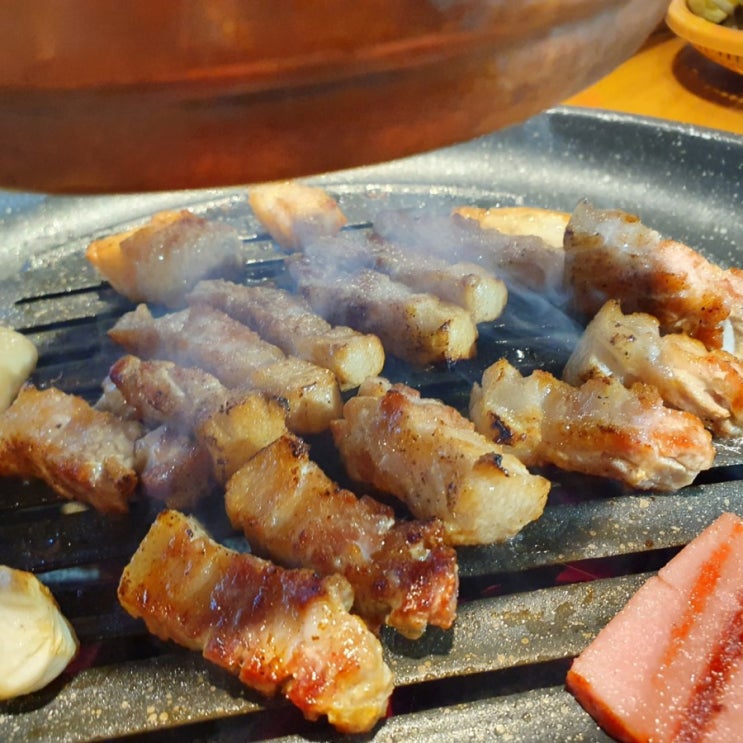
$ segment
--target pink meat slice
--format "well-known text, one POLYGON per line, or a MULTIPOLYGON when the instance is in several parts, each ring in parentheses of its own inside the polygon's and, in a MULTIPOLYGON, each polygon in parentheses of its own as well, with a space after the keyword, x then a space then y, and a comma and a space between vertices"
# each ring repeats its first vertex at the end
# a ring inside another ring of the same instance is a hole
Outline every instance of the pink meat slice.
POLYGON ((723 514, 646 583, 574 662, 567 676, 567 686, 582 705, 609 734, 622 741, 683 742, 740 740, 743 735, 743 521, 736 514, 723 514))

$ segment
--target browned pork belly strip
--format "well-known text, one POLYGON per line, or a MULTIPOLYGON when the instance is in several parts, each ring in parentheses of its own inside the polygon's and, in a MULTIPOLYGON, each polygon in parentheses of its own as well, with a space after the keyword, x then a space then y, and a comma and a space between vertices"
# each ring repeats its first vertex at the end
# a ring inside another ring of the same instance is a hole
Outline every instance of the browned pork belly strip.
POLYGON ((492 321, 502 313, 507 300, 507 291, 504 283, 493 274, 475 263, 467 262, 453 262, 422 253, 412 253, 377 236, 371 236, 366 233, 346 233, 325 237, 304 244, 303 253, 312 261, 320 261, 332 264, 336 268, 351 272, 364 268, 377 270, 418 292, 429 292, 442 300, 461 307, 469 313, 475 323, 492 321))
POLYGON ((541 238, 547 245, 556 251, 553 257, 555 269, 563 265, 559 255, 563 252, 564 234, 570 217, 569 213, 545 208, 522 206, 481 208, 470 206, 462 206, 454 209, 452 214, 476 221, 483 230, 495 230, 505 235, 534 236, 541 238))
POLYGON ((663 332, 683 332, 702 341, 709 348, 721 348, 725 339, 725 325, 728 320, 735 336, 736 353, 740 355, 743 344, 743 272, 737 269, 725 270, 707 260, 693 249, 679 242, 664 239, 655 231, 643 225, 638 217, 618 210, 597 209, 585 201, 579 204, 572 215, 565 234, 565 277, 577 310, 591 317, 610 299, 618 299, 624 312, 646 312, 657 317, 663 332))
POLYGON ((355 733, 368 731, 384 715, 392 688, 392 674, 384 662, 380 643, 359 618, 349 613, 353 597, 349 582, 337 575, 321 577, 309 570, 286 570, 249 554, 237 553, 214 542, 195 520, 172 510, 160 514, 122 574, 118 594, 121 605, 133 616, 142 618, 150 631, 163 640, 172 640, 192 650, 200 650, 206 659, 237 675, 243 683, 267 695, 281 693, 313 721, 323 715, 342 732, 355 733))
POLYGON ((201 446, 211 457, 215 478, 222 484, 249 458, 286 431, 286 411, 283 400, 258 391, 237 392, 229 390, 210 374, 200 369, 181 367, 172 362, 155 360, 145 361, 128 354, 116 361, 109 371, 109 378, 138 419, 150 425, 166 424, 168 428, 193 433, 201 446))
POLYGON ((449 261, 465 261, 477 264, 511 284, 558 297, 562 296, 564 256, 563 251, 554 247, 537 235, 503 233, 494 228, 481 226, 477 219, 455 213, 446 215, 408 210, 390 211, 379 213, 373 221, 374 231, 384 238, 418 253, 436 256, 449 261))
POLYGON ((738 436, 743 434, 743 360, 723 350, 709 350, 699 341, 681 333, 661 335, 657 318, 645 313, 623 314, 617 300, 609 300, 590 322, 563 370, 563 379, 570 384, 577 385, 594 376, 611 375, 628 387, 638 381, 656 386, 666 405, 690 412, 702 419, 706 427, 719 436, 738 436))
POLYGON ((563 469, 614 478, 636 488, 671 491, 690 484, 699 472, 710 467, 715 455, 710 434, 695 415, 665 407, 656 388, 638 383, 627 389, 619 381, 607 377, 593 378, 576 388, 539 369, 525 378, 503 358, 483 373, 482 384, 473 386, 470 407, 470 416, 479 430, 530 466, 553 464, 563 469))
POLYGON ((261 339, 258 334, 218 310, 208 307, 196 307, 155 318, 143 304, 134 311, 123 315, 109 333, 112 339, 131 353, 146 357, 157 357, 171 360, 184 366, 195 366, 213 374, 227 387, 242 390, 254 389, 287 400, 287 426, 298 433, 314 433, 326 429, 330 420, 338 416, 341 409, 340 391, 332 372, 298 358, 286 355, 277 347, 261 339))
POLYGON ((253 212, 275 241, 285 249, 298 250, 305 243, 321 235, 336 234, 348 221, 334 198, 321 188, 311 186, 295 181, 283 181, 250 187, 248 199, 253 212))
POLYGON ((253 549, 260 549, 282 564, 312 568, 324 574, 340 573, 348 579, 354 590, 354 608, 375 630, 383 622, 410 638, 418 638, 429 624, 449 629, 455 619, 458 585, 456 554, 445 542, 442 524, 436 520, 396 522, 392 509, 368 497, 357 498, 353 493, 338 486, 309 458, 307 445, 295 437, 287 435, 278 439, 255 456, 230 479, 226 492, 227 513, 234 527, 243 529, 253 549))
POLYGON ((492 543, 510 538, 542 513, 550 486, 547 479, 529 473, 520 461, 475 431, 473 424, 454 409, 436 400, 421 398, 418 392, 404 385, 392 385, 383 378, 366 380, 357 395, 344 405, 344 418, 330 424, 333 436, 347 470, 353 479, 369 484, 402 500, 417 518, 439 518, 444 524, 448 541, 455 545, 492 543))
POLYGON ((187 434, 163 425, 148 432, 135 442, 135 467, 139 474, 141 489, 148 497, 162 501, 172 508, 184 509, 193 507, 202 499, 215 491, 216 487, 211 456, 206 448, 187 434))
POLYGON ((416 292, 380 272, 365 269, 352 273, 337 270, 330 265, 313 261, 298 255, 288 262, 289 270, 299 290, 316 312, 333 324, 346 325, 378 336, 387 352, 414 364, 442 363, 470 358, 476 354, 477 329, 469 314, 460 307, 440 300, 432 294, 416 292))
POLYGON ((259 333, 264 339, 276 345, 285 352, 326 368, 333 372, 342 390, 356 388, 365 378, 381 373, 385 359, 382 343, 376 335, 359 332, 345 326, 332 326, 309 306, 305 299, 282 289, 261 285, 245 286, 222 280, 201 281, 187 297, 189 305, 208 305, 220 310, 259 333))
POLYGON ((11 476, 40 478, 62 497, 87 503, 102 512, 122 513, 128 511, 128 504, 137 484, 137 475, 134 469, 134 444, 142 431, 138 423, 120 420, 110 413, 94 409, 82 398, 67 394, 55 388, 43 390, 27 385, 21 389, 13 404, 0 415, 0 476, 11 476))
POLYGON ((186 210, 174 212, 161 212, 154 215, 146 225, 100 239, 90 244, 86 253, 88 259, 119 293, 136 302, 149 302, 175 307, 181 305, 188 290, 202 277, 237 268, 242 243, 236 230, 227 224, 205 220, 186 210))

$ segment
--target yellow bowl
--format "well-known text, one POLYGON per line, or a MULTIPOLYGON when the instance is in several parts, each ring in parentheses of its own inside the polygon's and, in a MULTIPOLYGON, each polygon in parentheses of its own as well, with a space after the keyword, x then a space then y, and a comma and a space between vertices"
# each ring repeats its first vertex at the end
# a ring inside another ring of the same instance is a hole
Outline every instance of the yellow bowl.
POLYGON ((739 74, 743 74, 743 30, 721 26, 706 20, 694 14, 689 9, 685 0, 672 0, 667 12, 666 20, 668 25, 675 34, 687 41, 701 53, 713 61, 739 74))

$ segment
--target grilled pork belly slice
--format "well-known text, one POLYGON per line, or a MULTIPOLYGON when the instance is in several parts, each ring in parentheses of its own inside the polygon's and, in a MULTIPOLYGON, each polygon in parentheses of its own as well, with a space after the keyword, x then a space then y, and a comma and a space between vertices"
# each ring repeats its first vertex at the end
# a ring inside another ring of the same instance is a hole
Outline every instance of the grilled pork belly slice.
POLYGON ((41 479, 62 497, 87 503, 103 512, 122 513, 128 511, 128 502, 137 484, 137 475, 134 469, 134 443, 141 433, 141 427, 135 422, 121 420, 109 413, 94 409, 82 398, 51 388, 41 391, 27 384, 20 391, 12 405, 0 415, 0 476, 32 477, 41 479))
POLYGON ((506 235, 539 237, 549 246, 555 250, 554 260, 556 266, 560 266, 560 254, 563 250, 564 234, 570 217, 569 213, 537 207, 495 207, 487 209, 469 206, 463 206, 454 209, 452 214, 476 221, 483 230, 495 230, 506 235))
POLYGON ((156 213, 146 225, 94 241, 87 249, 86 256, 116 291, 136 302, 149 302, 174 307, 182 305, 186 293, 202 277, 238 268, 242 243, 236 230, 229 225, 203 219, 186 210, 156 213))
POLYGON ((346 577, 354 590, 354 608, 375 629, 385 622, 409 638, 418 638, 429 623, 447 629, 455 619, 458 585, 456 554, 444 541, 444 529, 438 520, 397 522, 391 509, 368 497, 357 498, 353 493, 338 486, 310 459, 306 443, 287 434, 266 447, 241 468, 229 481, 226 492, 226 509, 232 525, 243 530, 253 549, 260 549, 282 564, 312 568, 324 574, 340 573, 346 577))
POLYGON ((479 265, 517 287, 522 287, 560 298, 563 292, 564 251, 556 248, 538 236, 527 234, 507 234, 491 227, 484 228, 478 220, 455 213, 450 215, 432 214, 422 211, 382 211, 373 221, 374 231, 384 238, 418 253, 437 256, 445 260, 468 261, 479 265))
POLYGON ((469 314, 460 307, 442 301, 430 293, 418 293, 378 271, 365 269, 352 273, 337 270, 331 266, 296 255, 288 263, 288 268, 300 291, 315 311, 331 323, 351 326, 362 332, 372 333, 378 336, 387 352, 416 365, 449 362, 473 357, 476 352, 477 329, 469 314))
POLYGON ((419 519, 438 518, 444 523, 448 542, 455 545, 484 544, 506 540, 542 514, 550 486, 549 480, 529 473, 521 462, 474 430, 474 425, 452 408, 436 400, 421 398, 418 392, 402 384, 391 385, 386 379, 369 379, 361 386, 359 393, 344 405, 343 418, 331 423, 331 432, 350 477, 398 497, 419 519))
POLYGON ((238 676, 242 682, 268 696, 280 692, 313 721, 323 715, 341 731, 351 733, 366 732, 384 715, 392 688, 392 674, 384 662, 380 643, 359 618, 349 613, 353 598, 352 589, 345 579, 337 575, 321 577, 309 570, 283 569, 250 554, 237 553, 214 542, 195 520, 174 511, 161 512, 124 571, 117 591, 122 606, 133 616, 142 618, 150 631, 163 640, 171 640, 193 650, 201 650, 205 658, 238 676))
POLYGON ((303 252, 310 260, 331 264, 334 268, 352 272, 362 268, 377 270, 418 292, 428 292, 447 302, 461 307, 469 313, 475 323, 491 321, 501 315, 507 300, 507 290, 504 283, 493 274, 475 263, 467 262, 452 262, 426 254, 410 252, 377 236, 370 236, 366 233, 348 233, 317 239, 304 245, 303 252))
POLYGON ((155 318, 145 305, 139 305, 135 311, 123 315, 109 332, 112 339, 131 353, 146 357, 164 358, 186 366, 198 367, 216 376, 225 386, 239 390, 254 389, 287 400, 287 426, 296 433, 314 433, 326 429, 330 421, 339 415, 342 403, 338 386, 332 373, 328 370, 298 358, 286 355, 277 347, 261 339, 257 333, 218 310, 208 307, 195 307, 155 318))
POLYGON ((190 305, 207 305, 220 310, 259 333, 264 339, 276 345, 285 352, 326 368, 333 372, 342 390, 356 388, 367 376, 374 376, 381 372, 385 359, 382 343, 376 335, 359 332, 345 326, 332 326, 311 308, 305 299, 282 289, 262 285, 246 286, 220 280, 201 281, 187 297, 190 305))
POLYGON ((348 221, 337 202, 322 188, 309 186, 298 181, 282 181, 250 187, 248 197, 249 203, 255 215, 271 236, 281 246, 290 250, 298 250, 307 242, 319 236, 336 234, 348 221))
POLYGON ((148 497, 162 501, 172 508, 187 509, 194 507, 198 502, 215 490, 216 485, 213 473, 212 459, 207 449, 188 435, 163 425, 141 436, 135 444, 135 467, 139 473, 141 488, 148 497))
POLYGON ((743 432, 743 360, 723 350, 708 351, 703 343, 684 334, 676 333, 661 336, 658 319, 645 313, 622 314, 618 300, 609 300, 599 311, 589 324, 563 370, 563 379, 574 386, 594 376, 612 375, 628 387, 638 381, 656 386, 666 405, 690 412, 701 418, 707 428, 721 436, 740 436, 743 432))
POLYGON ((227 389, 212 375, 199 369, 182 367, 171 362, 154 360, 144 361, 128 354, 115 362, 109 372, 109 378, 121 395, 124 402, 138 419, 150 425, 167 424, 169 429, 194 434, 202 449, 210 454, 216 480, 223 484, 249 458, 286 431, 286 410, 283 400, 258 391, 237 392, 227 389))
POLYGON ((639 489, 672 491, 691 483, 699 472, 710 467, 715 455, 711 437, 699 418, 689 413, 665 407, 655 387, 638 383, 627 389, 616 379, 603 377, 591 378, 577 389, 544 371, 538 370, 525 377, 503 358, 484 371, 481 385, 473 385, 470 404, 470 416, 479 431, 519 458, 528 466, 555 465, 563 469, 612 478, 639 489))
POLYGON ((737 515, 723 514, 646 583, 575 661, 567 675, 567 686, 583 706, 609 734, 621 741, 693 741, 714 743, 739 740, 743 726, 743 532, 743 522, 737 515))
POLYGON ((736 269, 724 270, 684 244, 662 238, 659 233, 643 225, 637 217, 618 210, 600 210, 583 201, 579 204, 572 215, 565 234, 566 284, 572 292, 576 309, 590 317, 610 299, 618 299, 624 313, 646 312, 658 318, 662 332, 682 332, 699 339, 709 348, 722 348, 727 320, 735 334, 735 352, 740 355, 743 344, 743 272, 736 269))

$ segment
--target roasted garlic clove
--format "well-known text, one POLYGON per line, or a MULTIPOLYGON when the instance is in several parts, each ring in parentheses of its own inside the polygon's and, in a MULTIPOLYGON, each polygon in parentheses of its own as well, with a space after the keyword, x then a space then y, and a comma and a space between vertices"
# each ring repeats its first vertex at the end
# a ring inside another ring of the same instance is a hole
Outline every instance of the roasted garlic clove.
POLYGON ((44 687, 62 672, 77 652, 78 641, 73 629, 61 612, 51 592, 33 574, 0 565, 0 672, 0 699, 7 699, 32 692, 44 687))

